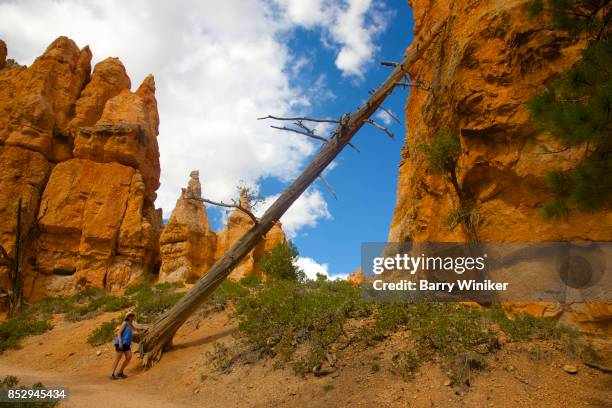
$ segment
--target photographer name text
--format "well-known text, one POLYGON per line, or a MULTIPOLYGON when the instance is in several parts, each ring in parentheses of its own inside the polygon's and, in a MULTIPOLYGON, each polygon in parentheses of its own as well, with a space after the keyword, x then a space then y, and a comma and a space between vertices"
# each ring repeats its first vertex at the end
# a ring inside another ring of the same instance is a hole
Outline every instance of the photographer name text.
POLYGON ((427 280, 421 279, 417 281, 407 280, 402 280, 395 282, 386 282, 382 280, 373 280, 372 287, 378 291, 419 291, 452 292, 456 289, 459 291, 506 291, 508 288, 508 282, 496 282, 489 280, 480 281, 472 280, 460 280, 453 282, 431 282, 427 280))

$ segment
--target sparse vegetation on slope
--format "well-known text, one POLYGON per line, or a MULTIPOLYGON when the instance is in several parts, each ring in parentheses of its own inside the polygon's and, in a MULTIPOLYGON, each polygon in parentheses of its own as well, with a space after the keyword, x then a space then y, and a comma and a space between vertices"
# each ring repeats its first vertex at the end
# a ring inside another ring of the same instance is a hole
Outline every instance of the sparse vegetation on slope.
POLYGON ((7 349, 16 349, 20 347, 19 344, 20 340, 28 336, 40 334, 52 329, 53 326, 48 322, 44 320, 39 320, 33 316, 23 313, 7 321, 0 323, 0 353, 7 349))
POLYGON ((344 325, 348 317, 362 315, 366 306, 359 300, 359 290, 346 282, 310 281, 303 283, 288 281, 279 281, 265 286, 251 296, 242 299, 237 305, 237 317, 240 322, 239 329, 262 355, 279 355, 281 364, 291 360, 297 372, 307 372, 322 362, 330 344, 336 341, 343 332, 344 325), (297 357, 292 359, 298 350, 300 349, 297 357))
MULTIPOLYGON (((557 324, 554 320, 536 319, 527 315, 510 316, 499 306, 488 308, 474 308, 455 303, 389 303, 375 304, 362 301, 359 289, 346 282, 318 280, 302 283, 282 281, 261 285, 248 296, 243 297, 237 302, 236 316, 239 321, 239 331, 246 338, 248 347, 257 352, 260 358, 272 358, 276 368, 289 363, 298 374, 315 373, 324 365, 334 365, 336 351, 352 345, 365 348, 373 346, 403 332, 410 339, 404 349, 398 350, 390 362, 395 372, 409 380, 424 362, 439 363, 455 383, 465 382, 472 371, 486 368, 486 356, 498 350, 503 342, 544 341, 557 342, 560 348, 574 347, 578 333, 557 324)), ((222 365, 226 371, 239 359, 226 350, 222 365)))
MULTIPOLYGON (((24 401, 6 402, 2 402, 2 407, 9 408, 51 408, 56 406, 59 402, 55 400, 48 400, 44 401, 24 401)), ((24 387, 22 384, 21 386, 18 378, 12 375, 7 375, 0 383, 0 390, 4 390, 12 388, 44 388, 43 384, 39 382, 34 384, 30 387, 24 387)))
MULTIPOLYGON (((123 296, 116 296, 110 295, 102 289, 88 289, 71 297, 48 297, 24 310, 16 316, 0 324, 0 352, 6 349, 19 347, 19 341, 25 337, 43 333, 53 327, 49 321, 53 315, 63 314, 66 321, 74 322, 92 318, 104 312, 114 312, 134 308, 141 322, 148 323, 177 302, 183 294, 175 290, 185 285, 181 283, 163 283, 159 284, 143 283, 127 288, 123 296)), ((114 318, 111 322, 107 322, 93 332, 88 339, 89 343, 96 345, 112 340, 115 325, 111 328, 114 318)))
MULTIPOLYGON (((239 347, 233 349, 219 343, 208 359, 213 368, 225 373, 247 356, 250 361, 270 359, 276 369, 288 365, 301 375, 309 373, 323 375, 336 369, 337 354, 350 347, 363 351, 399 336, 406 339, 388 361, 378 361, 370 368, 374 372, 380 370, 382 365, 409 381, 424 363, 438 364, 455 384, 466 384, 475 371, 485 369, 490 355, 496 352, 506 342, 552 341, 558 344, 559 348, 575 347, 577 335, 574 331, 558 325, 552 320, 534 318, 527 315, 510 316, 500 307, 476 308, 454 303, 413 303, 393 302, 377 304, 363 301, 359 288, 345 281, 311 280, 300 282, 293 280, 278 280, 265 283, 250 277, 237 282, 226 280, 203 307, 205 314, 232 307, 238 323, 239 347)), ((45 320, 57 313, 75 314, 87 318, 108 309, 115 310, 115 305, 128 305, 136 310, 140 322, 150 322, 181 298, 180 284, 155 284, 145 283, 128 288, 122 297, 111 297, 100 291, 87 291, 70 298, 47 299, 29 308, 22 315, 1 324, 2 348, 17 347, 21 338, 49 330, 52 326, 45 320)), ((102 324, 90 333, 86 341, 95 347, 113 340, 116 327, 122 322, 120 316, 102 324)))

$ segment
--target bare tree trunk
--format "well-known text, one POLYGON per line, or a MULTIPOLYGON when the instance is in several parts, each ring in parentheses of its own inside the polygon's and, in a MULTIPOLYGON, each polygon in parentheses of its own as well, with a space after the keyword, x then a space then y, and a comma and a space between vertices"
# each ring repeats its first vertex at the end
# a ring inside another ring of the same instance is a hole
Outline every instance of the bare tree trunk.
POLYGON ((175 306, 166 312, 143 333, 140 349, 143 366, 149 367, 160 358, 164 349, 170 346, 173 336, 183 324, 222 282, 245 255, 249 253, 263 237, 308 187, 319 177, 322 172, 337 156, 350 141, 351 139, 393 90, 396 84, 401 81, 413 64, 420 58, 439 32, 441 24, 437 24, 432 30, 432 34, 420 44, 412 50, 402 63, 398 64, 388 78, 353 115, 345 114, 333 134, 333 138, 323 145, 319 152, 303 172, 281 195, 269 208, 258 222, 233 244, 227 251, 175 306))
POLYGON ((21 271, 21 264, 20 260, 21 256, 21 220, 22 200, 20 196, 18 201, 17 212, 17 216, 15 240, 15 252, 12 264, 12 271, 11 275, 12 291, 9 300, 9 315, 13 316, 19 312, 23 305, 23 281, 21 271))

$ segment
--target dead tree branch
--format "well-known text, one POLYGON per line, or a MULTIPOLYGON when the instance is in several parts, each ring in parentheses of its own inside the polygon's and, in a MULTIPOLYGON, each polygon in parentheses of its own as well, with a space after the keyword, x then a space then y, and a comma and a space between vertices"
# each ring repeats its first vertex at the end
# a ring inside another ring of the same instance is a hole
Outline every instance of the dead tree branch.
POLYGON ((400 86, 406 88, 415 88, 424 90, 429 91, 429 88, 427 87, 422 83, 418 82, 414 83, 410 82, 398 82, 397 81, 396 86, 400 86))
POLYGON ((205 198, 201 198, 197 200, 199 200, 212 205, 228 208, 234 208, 244 213, 252 219, 256 225, 259 221, 251 211, 245 208, 238 204, 234 203, 230 204, 221 202, 216 202, 205 198))
POLYGON ((394 120, 399 124, 401 125, 401 121, 388 109, 382 106, 378 109, 380 109, 390 116, 393 120, 394 120))
POLYGON ((393 133, 387 128, 379 124, 374 120, 372 119, 368 119, 366 122, 372 125, 381 131, 387 134, 391 139, 395 139, 395 137, 393 133))
POLYGON ((337 196, 335 192, 331 186, 327 181, 322 175, 319 175, 319 178, 325 186, 335 199, 337 199, 337 196))
POLYGON ((294 123, 294 124, 299 127, 305 131, 314 135, 315 134, 315 130, 311 128, 310 128, 303 123, 303 121, 299 120, 294 123))
MULTIPOLYGON (((297 120, 294 124, 304 130, 303 131, 296 129, 290 128, 285 126, 281 127, 272 125, 270 127, 275 129, 287 131, 292 132, 299 134, 318 140, 322 141, 325 143, 329 142, 329 139, 315 134, 313 129, 311 129, 304 125, 301 120, 297 120)), ((352 148, 358 152, 360 152, 353 144, 349 142, 348 145, 352 148)))
POLYGON ((270 127, 275 129, 287 131, 297 133, 311 138, 325 142, 325 144, 329 140, 325 138, 305 131, 301 131, 299 130, 286 127, 280 127, 272 125, 270 127))
MULTIPOLYGON (((385 107, 381 105, 379 108, 381 110, 388 114, 389 116, 399 124, 401 125, 401 121, 397 118, 397 116, 393 114, 390 110, 385 107)), ((374 89, 370 89, 369 92, 370 96, 371 95, 376 91, 374 89)))
POLYGON ((401 64, 391 61, 381 61, 381 65, 383 66, 392 67, 396 67, 401 64))
MULTIPOLYGON (((329 166, 366 122, 378 109, 384 100, 393 92, 395 85, 416 61, 420 59, 433 41, 439 35, 442 24, 434 25, 432 32, 419 46, 413 48, 402 63, 398 65, 367 102, 352 114, 345 114, 333 133, 333 139, 323 145, 317 154, 303 171, 265 212, 258 223, 254 225, 237 240, 231 246, 219 260, 215 262, 206 274, 196 282, 192 288, 171 308, 161 316, 144 332, 139 347, 143 365, 148 368, 157 361, 165 350, 169 348, 176 332, 225 279, 236 265, 254 248, 290 207, 323 172, 329 166)), ((301 118, 292 118, 293 122, 301 118)))
POLYGON ((339 121, 331 119, 322 119, 303 117, 280 117, 269 115, 265 117, 256 118, 258 119, 256 120, 265 120, 270 119, 282 121, 304 121, 320 123, 335 123, 335 124, 339 123, 339 121))

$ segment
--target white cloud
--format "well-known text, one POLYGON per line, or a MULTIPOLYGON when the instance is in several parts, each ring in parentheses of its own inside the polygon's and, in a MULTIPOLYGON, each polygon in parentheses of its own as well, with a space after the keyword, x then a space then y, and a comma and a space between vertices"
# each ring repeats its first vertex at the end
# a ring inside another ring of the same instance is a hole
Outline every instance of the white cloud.
POLYGON ((311 258, 307 257, 299 257, 295 263, 296 266, 305 272, 307 278, 313 280, 317 280, 317 274, 321 274, 325 276, 329 279, 346 279, 348 275, 346 274, 330 275, 329 270, 329 265, 326 263, 320 264, 315 260, 311 258))
MULTIPOLYGON (((331 219, 332 217, 328 209, 327 203, 322 192, 315 188, 310 188, 303 194, 296 201, 281 218, 282 227, 289 239, 295 238, 299 231, 305 227, 315 227, 321 219, 331 219)), ((260 216, 280 195, 275 195, 266 198, 264 202, 256 209, 256 215, 260 216)))
MULTIPOLYGON (((255 119, 270 114, 284 115, 307 112, 309 106, 322 94, 306 93, 291 79, 309 61, 294 54, 288 47, 289 36, 284 35, 298 25, 308 28, 321 27, 339 48, 338 67, 348 75, 362 75, 365 64, 375 48, 372 42, 373 35, 383 26, 376 11, 370 23, 366 23, 365 15, 374 9, 367 0, 227 0, 223 2, 191 0, 168 2, 101 0, 86 2, 63 0, 42 3, 32 0, 0 3, 0 37, 7 42, 10 57, 28 65, 58 36, 67 35, 80 46, 91 45, 95 63, 109 56, 119 57, 126 67, 135 90, 148 73, 154 73, 161 121, 159 139, 162 172, 156 205, 164 209, 167 218, 191 170, 199 168, 205 197, 216 200, 227 200, 235 195, 235 187, 241 182, 256 188, 260 178, 271 177, 289 182, 319 145, 305 138, 294 137, 269 128, 269 123, 255 119), (280 11, 272 12, 271 1, 283 4, 280 11), (341 26, 332 30, 332 22, 341 26)), ((316 225, 318 220, 331 217, 323 196, 318 190, 311 190, 282 218, 291 237, 302 227, 316 225)), ((304 89, 321 89, 326 79, 323 75, 313 86, 304 89)), ((333 93, 323 97, 329 99, 334 97, 333 93)))
POLYGON ((339 0, 335 1, 327 0, 274 0, 284 12, 284 16, 290 24, 311 28, 316 27, 322 29, 328 38, 326 42, 329 46, 337 50, 336 67, 342 71, 343 75, 363 78, 366 66, 371 60, 377 48, 374 43, 374 37, 386 28, 386 21, 389 15, 380 2, 375 6, 371 0, 339 0))
POLYGON ((386 126, 391 125, 394 120, 392 116, 384 110, 380 110, 376 113, 375 117, 381 121, 386 126))

